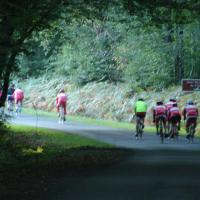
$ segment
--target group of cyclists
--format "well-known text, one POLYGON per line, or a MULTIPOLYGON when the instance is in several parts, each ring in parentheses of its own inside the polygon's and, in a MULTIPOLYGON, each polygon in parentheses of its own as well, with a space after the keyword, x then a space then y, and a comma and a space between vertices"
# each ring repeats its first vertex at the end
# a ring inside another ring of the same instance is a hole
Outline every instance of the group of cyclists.
MULTIPOLYGON (((24 92, 20 87, 15 89, 15 85, 13 84, 8 88, 7 97, 7 109, 10 114, 14 111, 17 113, 20 113, 21 111, 22 101, 23 103, 24 97, 24 92)), ((59 114, 59 116, 61 115, 60 110, 61 107, 63 111, 63 121, 65 121, 66 110, 67 102, 67 96, 64 90, 65 89, 61 89, 58 94, 56 98, 56 104, 57 110, 59 114)), ((0 87, 0 98, 2 94, 2 89, 0 87)))
MULTIPOLYGON (((193 124, 194 132, 197 124, 197 120, 199 112, 197 107, 192 100, 188 101, 182 112, 178 106, 177 100, 175 98, 171 98, 165 105, 162 99, 157 101, 152 111, 153 118, 153 122, 156 127, 156 131, 157 135, 161 135, 160 124, 163 128, 163 135, 173 139, 175 133, 173 130, 174 124, 177 129, 177 134, 180 129, 181 125, 181 121, 182 115, 185 122, 185 126, 187 134, 186 139, 190 139, 190 132, 189 128, 191 124, 193 124)), ((146 116, 147 110, 147 104, 142 96, 135 104, 134 108, 136 119, 136 132, 135 136, 137 140, 139 136, 141 137, 143 132, 144 126, 144 121, 146 116)), ((15 85, 13 83, 8 89, 7 97, 8 111, 12 112, 15 104, 15 111, 20 112, 19 108, 21 108, 22 102, 24 98, 24 91, 20 88, 15 89, 15 85)), ((56 98, 56 105, 59 119, 63 122, 66 120, 65 118, 67 111, 66 107, 68 99, 64 89, 61 89, 58 94, 56 98)), ((2 94, 1 89, 0 91, 0 97, 2 94)))
POLYGON ((7 97, 7 106, 8 112, 13 112, 14 110, 17 114, 21 112, 21 108, 22 102, 24 98, 24 93, 22 89, 20 87, 15 89, 15 85, 13 84, 8 88, 7 97))
MULTIPOLYGON (((171 98, 165 105, 162 99, 158 100, 152 111, 153 119, 153 123, 155 124, 156 128, 157 135, 159 135, 160 134, 159 129, 159 125, 162 124, 164 129, 163 134, 164 136, 168 136, 168 138, 172 138, 177 134, 180 129, 182 115, 185 122, 185 126, 187 134, 186 137, 188 140, 191 137, 189 128, 192 123, 194 131, 194 133, 197 124, 197 120, 198 116, 199 113, 198 108, 192 100, 187 101, 187 102, 182 112, 178 106, 177 100, 175 98, 171 98), (177 131, 175 132, 174 133, 173 127, 177 127, 177 131)), ((139 134, 138 127, 138 125, 141 121, 142 127, 143 129, 144 127, 144 120, 146 115, 147 109, 147 105, 143 98, 139 98, 134 107, 136 118, 136 139, 138 138, 139 134)))

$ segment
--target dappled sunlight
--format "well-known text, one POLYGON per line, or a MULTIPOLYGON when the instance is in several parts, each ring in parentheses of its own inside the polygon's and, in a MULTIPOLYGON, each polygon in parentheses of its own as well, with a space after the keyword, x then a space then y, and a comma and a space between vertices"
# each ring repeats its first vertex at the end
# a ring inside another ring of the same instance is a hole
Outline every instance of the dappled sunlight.
POLYGON ((22 149, 22 153, 25 155, 30 155, 30 156, 35 154, 39 154, 43 153, 44 149, 41 147, 37 147, 36 149, 32 149, 30 148, 26 149, 22 149))

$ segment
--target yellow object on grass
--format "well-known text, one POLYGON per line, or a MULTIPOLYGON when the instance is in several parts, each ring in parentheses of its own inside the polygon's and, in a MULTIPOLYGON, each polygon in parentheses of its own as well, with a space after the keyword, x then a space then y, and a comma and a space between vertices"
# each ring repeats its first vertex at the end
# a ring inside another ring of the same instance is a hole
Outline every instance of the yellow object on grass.
POLYGON ((37 149, 37 153, 42 153, 43 152, 43 148, 38 146, 37 149))

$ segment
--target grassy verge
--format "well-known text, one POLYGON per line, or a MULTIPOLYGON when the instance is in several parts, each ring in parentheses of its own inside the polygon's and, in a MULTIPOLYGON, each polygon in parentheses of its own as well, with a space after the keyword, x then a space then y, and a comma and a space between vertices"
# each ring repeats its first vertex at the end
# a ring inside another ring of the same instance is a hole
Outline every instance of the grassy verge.
POLYGON ((36 131, 35 128, 28 127, 22 126, 12 126, 6 130, 1 132, 0 139, 0 170, 2 171, 6 170, 38 166, 46 166, 50 164, 56 164, 56 162, 64 163, 68 163, 72 165, 83 165, 88 163, 84 161, 86 155, 87 160, 91 159, 90 162, 98 162, 97 150, 99 149, 106 150, 114 148, 110 145, 80 136, 62 133, 62 132, 45 129, 41 128, 36 131))
MULTIPOLYGON (((135 130, 135 124, 132 123, 120 122, 105 120, 101 120, 84 117, 78 116, 69 116, 68 114, 67 119, 69 121, 92 125, 105 126, 114 128, 118 128, 131 130, 135 130)), ((57 117, 56 113, 52 112, 49 112, 38 110, 38 115, 41 116, 55 118, 57 117)), ((155 127, 151 125, 147 125, 145 128, 145 131, 151 133, 155 133, 155 127)), ((24 109, 24 112, 28 114, 35 114, 35 111, 32 109, 26 109, 28 108, 24 109)), ((179 134, 184 135, 186 134, 183 122, 182 125, 182 127, 179 134)), ((200 126, 199 128, 198 126, 196 135, 199 136, 200 136, 200 126)))
MULTIPOLYGON (((121 149, 117 149, 110 145, 80 136, 64 133, 60 131, 56 131, 40 128, 36 130, 35 128, 23 126, 9 126, 11 127, 1 130, 0 131, 0 199, 34 199, 33 197, 41 192, 48 187, 48 183, 53 181, 51 179, 56 176, 62 176, 62 174, 78 172, 82 170, 88 170, 110 164, 117 161, 123 157, 124 153, 121 149)), ((38 199, 38 196, 34 198, 38 199)))

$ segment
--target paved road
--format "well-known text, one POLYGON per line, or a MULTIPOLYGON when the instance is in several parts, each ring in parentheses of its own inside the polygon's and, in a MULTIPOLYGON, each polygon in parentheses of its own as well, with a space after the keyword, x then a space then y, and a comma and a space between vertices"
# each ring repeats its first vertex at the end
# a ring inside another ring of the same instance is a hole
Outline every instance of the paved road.
MULTIPOLYGON (((92 170, 86 170, 77 174, 73 174, 55 178, 55 180, 50 181, 48 187, 47 191, 42 194, 38 199, 58 200, 72 199, 77 200, 87 199, 86 200, 102 199, 129 200, 136 199, 169 200, 174 199, 179 200, 199 200, 200 176, 200 142, 197 138, 194 144, 186 144, 185 138, 180 138, 178 142, 172 141, 168 141, 164 144, 160 144, 159 138, 153 134, 144 134, 144 138, 140 141, 136 141, 132 132, 130 131, 102 127, 83 125, 70 122, 60 126, 55 120, 40 117, 38 122, 38 126, 62 130, 77 134, 83 135, 118 146, 131 149, 130 153, 125 157, 123 161, 111 166, 92 170)), ((22 116, 12 121, 13 123, 29 125, 35 125, 35 119, 31 116, 22 116)))
POLYGON ((35 126, 42 127, 64 131, 85 136, 105 142, 111 144, 115 145, 118 147, 126 148, 141 149, 168 149, 191 150, 195 150, 200 151, 200 139, 196 137, 194 144, 187 144, 185 137, 180 137, 178 142, 171 140, 165 140, 165 144, 161 144, 159 137, 154 134, 150 134, 144 133, 143 140, 135 140, 134 135, 134 131, 123 130, 121 129, 116 129, 108 127, 102 127, 98 126, 90 125, 79 124, 74 122, 66 122, 64 125, 58 124, 56 120, 48 118, 43 117, 39 117, 37 123, 35 117, 28 115, 22 115, 12 120, 12 123, 27 125, 35 126))

